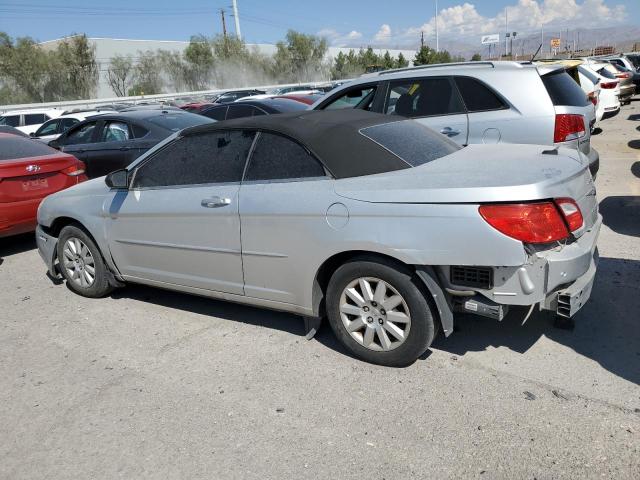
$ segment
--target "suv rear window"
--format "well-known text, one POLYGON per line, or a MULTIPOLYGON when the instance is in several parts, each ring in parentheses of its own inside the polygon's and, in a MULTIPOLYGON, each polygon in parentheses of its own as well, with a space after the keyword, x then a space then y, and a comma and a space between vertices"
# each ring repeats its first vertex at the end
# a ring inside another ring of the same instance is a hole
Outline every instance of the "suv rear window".
POLYGON ((364 128, 359 131, 362 135, 380 145, 414 167, 433 161, 455 152, 462 148, 455 143, 438 133, 413 120, 403 120, 364 128))
POLYGON ((558 70, 542 76, 543 83, 552 101, 555 106, 570 106, 581 107, 589 105, 590 102, 583 90, 580 87, 564 70, 558 70))
POLYGON ((507 107, 503 101, 492 90, 476 79, 469 77, 455 77, 455 82, 461 94, 468 112, 478 112, 503 109, 507 107))
POLYGON ((57 153, 57 151, 43 143, 29 138, 18 137, 13 135, 0 137, 0 161, 7 160, 12 160, 33 157, 48 155, 57 153))

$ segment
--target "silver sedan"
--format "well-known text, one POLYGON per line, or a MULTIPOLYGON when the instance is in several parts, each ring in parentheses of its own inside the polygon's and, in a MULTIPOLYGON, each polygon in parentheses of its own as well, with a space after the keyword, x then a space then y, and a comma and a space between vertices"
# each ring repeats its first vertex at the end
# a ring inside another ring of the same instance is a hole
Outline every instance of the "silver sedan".
POLYGON ((596 243, 601 223, 587 159, 579 151, 532 145, 459 146, 415 121, 358 111, 310 112, 241 119, 188 128, 164 141, 124 170, 120 170, 48 197, 39 208, 36 238, 42 256, 52 275, 62 275, 73 292, 90 297, 100 297, 129 282, 139 283, 299 314, 314 319, 327 317, 337 337, 355 356, 382 365, 399 366, 410 364, 426 350, 439 330, 451 335, 456 310, 502 319, 510 305, 524 305, 552 311, 570 318, 589 298, 597 261, 596 243))

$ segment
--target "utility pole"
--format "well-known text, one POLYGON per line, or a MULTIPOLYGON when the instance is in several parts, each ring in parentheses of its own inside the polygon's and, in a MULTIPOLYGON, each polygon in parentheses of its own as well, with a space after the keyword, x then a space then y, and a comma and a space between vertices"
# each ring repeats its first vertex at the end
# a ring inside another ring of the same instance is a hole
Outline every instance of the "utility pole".
POLYGON ((508 31, 508 7, 505 6, 505 58, 508 54, 508 38, 509 34, 507 33, 508 31))
POLYGON ((233 0, 233 12, 235 23, 236 36, 240 41, 242 38, 240 27, 239 17, 238 12, 237 0, 233 0))
POLYGON ((435 26, 436 46, 436 52, 439 52, 439 43, 438 22, 438 4, 437 0, 435 0, 435 26))
POLYGON ((424 31, 421 31, 421 48, 425 47, 424 46, 424 31))
POLYGON ((225 19, 225 13, 224 9, 221 8, 220 10, 222 26, 223 36, 225 39, 227 36, 226 24, 225 19))

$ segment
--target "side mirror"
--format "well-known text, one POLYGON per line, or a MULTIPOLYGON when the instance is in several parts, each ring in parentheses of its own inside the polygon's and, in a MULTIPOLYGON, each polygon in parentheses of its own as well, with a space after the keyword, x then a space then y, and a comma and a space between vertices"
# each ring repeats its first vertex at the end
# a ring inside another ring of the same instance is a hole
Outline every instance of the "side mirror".
POLYGON ((105 179, 105 183, 109 188, 114 189, 128 189, 128 172, 125 168, 120 170, 117 170, 108 174, 105 179))
POLYGON ((52 140, 47 144, 51 147, 55 149, 60 150, 61 147, 59 142, 56 138, 55 140, 52 140))
POLYGON ((29 135, 30 137, 34 138, 36 137, 35 132, 30 132, 29 135))

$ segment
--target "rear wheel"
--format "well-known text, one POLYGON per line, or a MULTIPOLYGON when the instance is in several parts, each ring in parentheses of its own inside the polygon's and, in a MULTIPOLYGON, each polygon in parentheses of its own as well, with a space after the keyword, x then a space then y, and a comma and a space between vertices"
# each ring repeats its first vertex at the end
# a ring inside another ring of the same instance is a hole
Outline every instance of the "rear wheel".
POLYGON ((397 367, 411 364, 427 349, 433 340, 435 333, 434 318, 429 304, 420 287, 419 281, 410 271, 392 263, 366 260, 350 261, 337 269, 330 281, 327 292, 327 307, 330 323, 338 339, 355 355, 371 363, 397 367))
POLYGON ((108 280, 106 267, 100 251, 93 240, 81 229, 75 226, 67 226, 62 229, 58 239, 57 252, 60 269, 70 289, 83 296, 94 298, 103 297, 113 289, 108 280))

